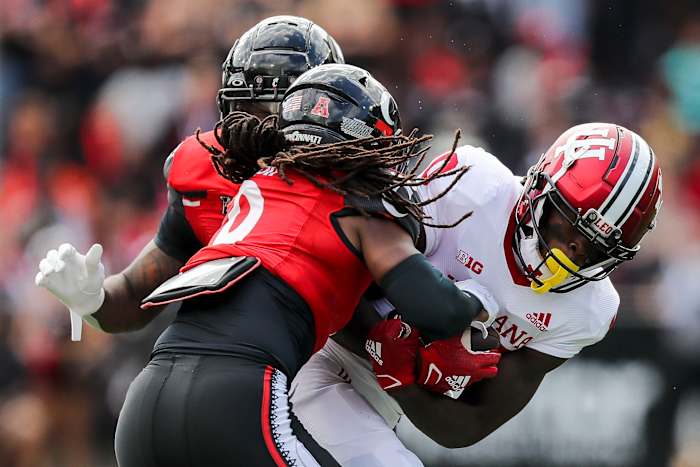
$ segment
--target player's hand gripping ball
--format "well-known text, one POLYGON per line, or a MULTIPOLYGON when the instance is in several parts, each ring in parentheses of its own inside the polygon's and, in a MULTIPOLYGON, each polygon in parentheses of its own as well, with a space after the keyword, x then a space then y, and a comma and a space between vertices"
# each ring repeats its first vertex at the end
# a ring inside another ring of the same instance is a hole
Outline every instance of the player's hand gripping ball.
POLYGON ((480 330, 473 328, 471 330, 471 349, 474 351, 485 351, 494 350, 498 348, 500 344, 500 338, 498 332, 490 326, 487 330, 489 335, 484 339, 480 330))
POLYGON ((497 352, 472 350, 471 345, 472 339, 476 340, 482 348, 495 348, 492 335, 483 340, 480 332, 468 329, 463 336, 446 339, 433 342, 419 349, 418 358, 419 373, 417 382, 428 390, 446 395, 453 398, 458 398, 466 387, 483 379, 496 377, 498 371, 498 364, 502 355, 497 352))
POLYGON ((370 330, 365 344, 365 348, 371 360, 374 372, 381 387, 386 390, 390 390, 415 383, 416 358, 420 342, 418 330, 403 322, 398 318, 381 321, 370 330))

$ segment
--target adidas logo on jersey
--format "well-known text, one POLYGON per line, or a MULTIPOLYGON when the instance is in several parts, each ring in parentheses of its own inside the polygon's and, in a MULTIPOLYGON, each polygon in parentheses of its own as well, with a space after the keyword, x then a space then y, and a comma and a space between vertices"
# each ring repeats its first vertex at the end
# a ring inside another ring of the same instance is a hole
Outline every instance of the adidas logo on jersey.
POLYGON ((365 348, 369 355, 374 360, 381 366, 383 365, 383 361, 381 357, 381 348, 382 346, 380 342, 373 341, 368 339, 365 344, 365 348))
POLYGON ((551 313, 527 313, 526 317, 535 327, 541 331, 547 331, 551 318, 551 313))
POLYGON ((460 391, 464 389, 467 385, 471 377, 469 376, 462 376, 452 375, 454 376, 449 376, 444 379, 449 385, 453 391, 460 391))

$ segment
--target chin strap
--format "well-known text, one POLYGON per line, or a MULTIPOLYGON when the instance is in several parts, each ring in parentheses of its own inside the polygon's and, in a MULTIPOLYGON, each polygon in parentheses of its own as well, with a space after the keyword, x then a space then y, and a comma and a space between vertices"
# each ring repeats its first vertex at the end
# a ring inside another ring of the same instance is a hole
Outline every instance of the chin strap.
POLYGON ((572 271, 577 272, 579 268, 564 252, 557 248, 553 248, 551 251, 551 255, 546 259, 545 264, 552 274, 549 278, 540 280, 541 286, 532 281, 530 285, 533 291, 539 294, 543 294, 547 292, 551 289, 561 284, 569 277, 570 273, 562 264, 572 271))

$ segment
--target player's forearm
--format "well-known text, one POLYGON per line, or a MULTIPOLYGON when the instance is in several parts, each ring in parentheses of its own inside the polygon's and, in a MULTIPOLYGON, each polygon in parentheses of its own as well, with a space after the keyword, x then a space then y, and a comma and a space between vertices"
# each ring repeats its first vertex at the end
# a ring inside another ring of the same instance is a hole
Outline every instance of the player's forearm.
POLYGON ((123 273, 120 273, 107 278, 104 285, 105 291, 105 300, 101 308, 96 312, 92 316, 99 324, 103 331, 110 333, 116 333, 132 331, 140 329, 147 325, 158 313, 146 312, 139 308, 140 300, 137 295, 129 285, 128 281, 123 273))
POLYGON ((482 303, 471 294, 462 291, 430 264, 424 256, 416 254, 404 260, 382 277, 380 284, 386 296, 396 308, 403 320, 419 329, 424 339, 431 340, 438 340, 460 335, 464 331, 483 309, 482 303))
POLYGON ((527 349, 523 349, 515 352, 507 352, 502 356, 499 366, 499 373, 496 378, 480 381, 467 389, 460 400, 454 400, 428 391, 416 385, 398 388, 391 393, 417 428, 445 447, 453 448, 470 446, 484 438, 519 413, 530 401, 547 373, 564 363, 564 360, 527 349))
POLYGON ((104 282, 105 300, 100 309, 91 316, 98 321, 100 326, 105 332, 114 333, 133 331, 143 328, 158 315, 160 308, 146 311, 140 309, 140 300, 164 281, 177 274, 182 262, 167 255, 151 241, 131 264, 121 273, 108 277, 104 282))
POLYGON ((415 385, 395 389, 391 394, 395 398, 411 421, 417 428, 436 442, 446 448, 458 448, 470 446, 481 440, 497 428, 489 418, 489 414, 486 407, 473 406, 460 401, 427 391, 415 385))

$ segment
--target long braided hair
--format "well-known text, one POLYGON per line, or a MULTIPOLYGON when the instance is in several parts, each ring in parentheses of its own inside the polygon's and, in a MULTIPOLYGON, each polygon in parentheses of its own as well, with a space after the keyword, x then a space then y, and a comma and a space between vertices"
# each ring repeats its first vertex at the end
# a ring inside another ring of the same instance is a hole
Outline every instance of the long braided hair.
MULTIPOLYGON (((312 144, 289 142, 278 127, 276 114, 261 119, 245 112, 236 111, 229 114, 217 123, 214 129, 214 137, 223 150, 201 140, 199 136, 200 130, 196 132, 197 141, 212 154, 212 161, 219 175, 238 184, 251 177, 259 170, 268 167, 274 167, 281 178, 291 185, 293 181, 287 176, 287 170, 293 169, 319 187, 332 190, 340 194, 367 197, 379 196, 397 208, 413 216, 425 226, 447 228, 455 226, 471 215, 470 211, 453 223, 445 225, 431 224, 421 208, 444 196, 470 168, 466 166, 443 172, 450 158, 446 158, 442 165, 425 177, 419 176, 418 170, 430 147, 424 145, 433 135, 416 136, 417 129, 406 135, 370 137, 324 144, 312 144), (435 179, 457 175, 447 188, 430 199, 419 201, 410 200, 399 193, 397 188, 422 185, 435 179), (396 167, 407 163, 415 158, 419 159, 413 169, 407 172, 397 171, 396 167)), ((452 151, 456 148, 460 135, 459 129, 455 135, 452 151)))

